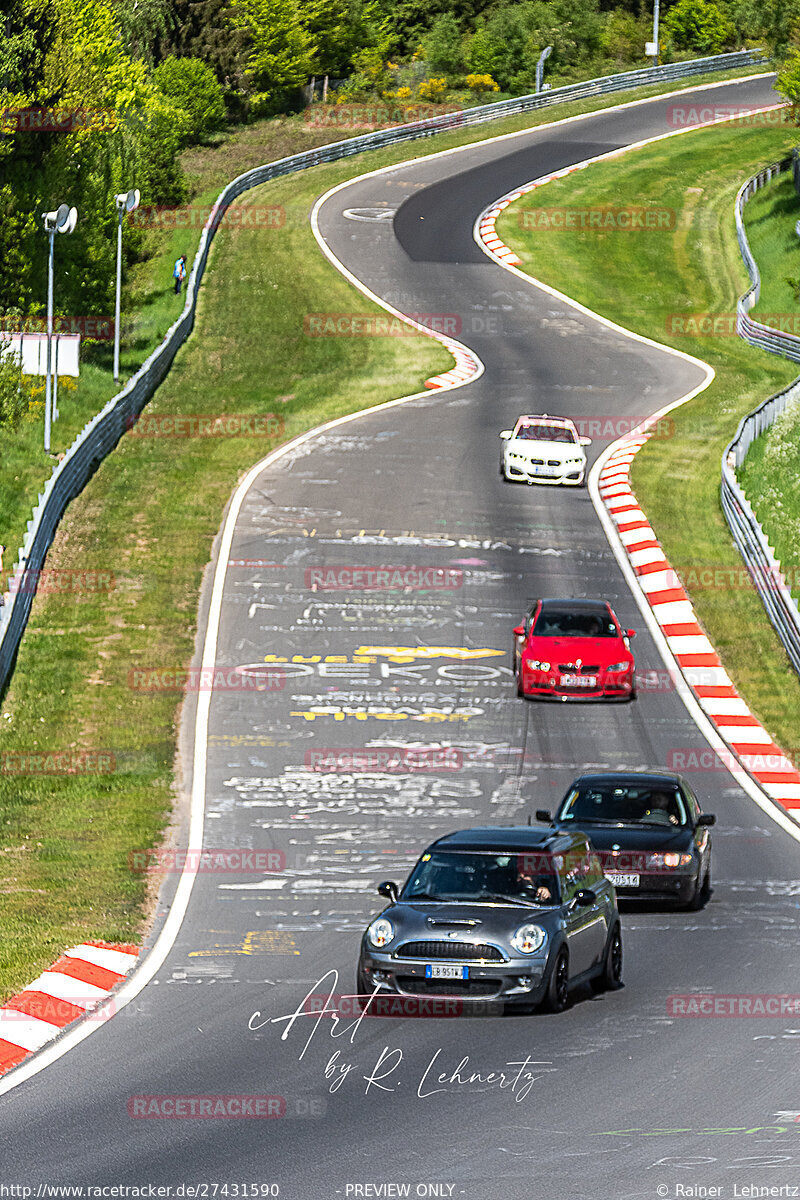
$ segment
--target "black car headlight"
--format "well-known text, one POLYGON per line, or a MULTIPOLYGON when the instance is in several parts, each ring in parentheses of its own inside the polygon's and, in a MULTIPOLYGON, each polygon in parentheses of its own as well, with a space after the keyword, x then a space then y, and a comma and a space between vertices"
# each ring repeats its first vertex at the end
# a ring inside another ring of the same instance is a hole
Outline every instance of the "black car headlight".
POLYGON ((544 945, 547 936, 545 930, 540 926, 534 923, 527 923, 517 929, 510 939, 511 946, 521 954, 533 954, 544 945))
POLYGON ((652 853, 648 855, 646 865, 648 870, 673 870, 690 865, 695 857, 690 853, 668 852, 666 853, 652 853))
POLYGON ((366 934, 368 942, 374 947, 380 949, 391 943, 395 936, 395 932, 393 924, 386 917, 380 917, 373 922, 368 928, 366 934))

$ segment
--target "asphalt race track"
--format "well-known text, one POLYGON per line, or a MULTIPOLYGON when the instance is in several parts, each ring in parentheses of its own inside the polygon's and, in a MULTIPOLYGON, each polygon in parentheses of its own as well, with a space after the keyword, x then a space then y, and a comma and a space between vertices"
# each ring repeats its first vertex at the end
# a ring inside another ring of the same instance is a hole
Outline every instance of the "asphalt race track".
MULTIPOLYGON (((382 906, 374 886, 385 877, 400 880, 431 836, 477 822, 524 822, 535 807, 550 807, 583 768, 664 765, 674 753, 707 746, 671 686, 584 489, 510 486, 498 477, 499 432, 525 410, 605 420, 645 417, 701 382, 699 369, 613 332, 491 264, 473 242, 473 222, 485 206, 511 188, 585 158, 668 130, 668 97, 401 167, 348 185, 323 203, 318 226, 330 249, 366 286, 406 313, 451 314, 487 369, 476 383, 371 414, 326 432, 260 473, 240 512, 230 556, 227 570, 217 663, 229 666, 287 660, 285 688, 214 693, 207 764, 207 847, 272 848, 286 854, 285 871, 199 875, 179 937, 163 966, 135 1000, 58 1061, 0 1098, 0 1158, 3 1182, 88 1185, 209 1184, 200 1194, 320 1199, 353 1196, 449 1196, 480 1200, 594 1200, 703 1194, 694 1190, 800 1186, 796 1019, 680 1019, 667 1015, 670 995, 795 993, 800 847, 719 771, 686 772, 708 810, 717 814, 713 898, 701 913, 624 910, 625 988, 599 997, 581 992, 564 1015, 442 1018, 289 1019, 308 994, 351 993, 361 929, 382 906), (635 638, 641 697, 636 704, 536 704, 517 699, 510 668, 511 629, 536 595, 606 597, 635 638), (460 768, 422 774, 314 772, 312 756, 326 749, 407 747, 454 746, 460 768), (283 1116, 272 1120, 138 1119, 134 1096, 281 1096, 283 1116), (320 590, 321 567, 449 568, 451 587, 424 591, 320 590), (352 220, 346 209, 395 211, 394 221, 352 220)), ((768 81, 721 84, 702 94, 703 103, 758 107, 775 101, 768 81)))

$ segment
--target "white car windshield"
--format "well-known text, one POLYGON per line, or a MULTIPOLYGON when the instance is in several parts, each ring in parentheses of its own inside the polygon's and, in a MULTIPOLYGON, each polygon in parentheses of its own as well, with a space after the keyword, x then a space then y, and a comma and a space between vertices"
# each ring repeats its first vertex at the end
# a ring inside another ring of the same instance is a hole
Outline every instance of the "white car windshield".
POLYGON ((543 441, 575 444, 576 440, 573 431, 566 427, 547 424, 526 424, 517 428, 514 436, 516 440, 522 440, 543 441))

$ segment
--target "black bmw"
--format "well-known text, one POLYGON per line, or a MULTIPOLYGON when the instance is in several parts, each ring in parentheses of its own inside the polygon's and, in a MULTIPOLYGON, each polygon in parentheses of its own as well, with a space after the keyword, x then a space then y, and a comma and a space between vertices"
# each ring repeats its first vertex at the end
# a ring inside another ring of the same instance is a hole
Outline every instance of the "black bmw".
POLYGON ((410 996, 462 997, 466 1001, 499 1001, 508 1008, 564 1010, 574 985, 591 981, 599 988, 613 989, 621 985, 622 943, 615 894, 585 836, 577 831, 546 831, 527 826, 472 828, 440 837, 423 853, 401 890, 388 881, 377 888, 391 903, 364 931, 357 973, 357 991, 361 997, 410 996))
POLYGON ((675 902, 696 910, 704 905, 711 893, 711 840, 709 829, 717 818, 701 811, 699 803, 686 779, 669 771, 637 771, 629 772, 583 774, 572 783, 553 817, 546 811, 537 811, 537 819, 549 820, 557 830, 580 830, 587 834, 602 863, 605 872, 621 897, 675 902))

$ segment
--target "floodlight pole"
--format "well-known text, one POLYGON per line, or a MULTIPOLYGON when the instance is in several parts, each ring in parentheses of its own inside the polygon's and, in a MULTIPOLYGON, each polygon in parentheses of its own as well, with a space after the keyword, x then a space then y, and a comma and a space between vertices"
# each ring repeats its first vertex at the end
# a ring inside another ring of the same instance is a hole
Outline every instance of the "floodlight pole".
POLYGON ((544 67, 544 63, 551 54, 553 47, 548 45, 542 52, 537 62, 536 71, 536 81, 535 90, 537 95, 542 90, 542 86, 544 67))
POLYGON ((653 57, 653 66, 658 66, 659 62, 658 43, 660 5, 659 0, 654 0, 653 31, 653 41, 655 49, 655 53, 653 57))
POLYGON ((53 270, 55 226, 54 222, 48 229, 47 219, 45 216, 46 228, 49 239, 48 274, 47 307, 47 338, 46 371, 45 417, 44 440, 44 449, 46 453, 50 453, 51 439, 51 375, 53 320, 53 270))
POLYGON ((118 195, 116 199, 118 221, 116 262, 116 282, 114 331, 114 350, 113 377, 115 382, 119 382, 120 319, 121 295, 122 247, 122 221, 125 210, 125 197, 122 198, 122 204, 118 195))
POLYGON ((119 382, 120 375, 119 370, 120 338, 122 251, 122 225, 123 215, 127 212, 133 211, 139 204, 140 194, 138 190, 132 190, 126 193, 115 194, 115 198, 118 218, 116 263, 116 287, 115 300, 113 377, 115 382, 119 382))

